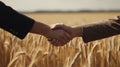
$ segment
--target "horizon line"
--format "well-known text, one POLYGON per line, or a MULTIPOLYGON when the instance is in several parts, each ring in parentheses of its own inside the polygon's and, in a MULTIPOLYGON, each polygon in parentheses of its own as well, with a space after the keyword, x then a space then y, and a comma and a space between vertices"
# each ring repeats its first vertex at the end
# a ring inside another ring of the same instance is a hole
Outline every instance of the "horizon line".
POLYGON ((62 11, 58 10, 54 11, 56 10, 50 11, 48 11, 44 10, 46 11, 43 10, 41 11, 20 11, 18 12, 25 13, 73 13, 86 12, 120 12, 120 10, 85 10, 73 11, 62 11))

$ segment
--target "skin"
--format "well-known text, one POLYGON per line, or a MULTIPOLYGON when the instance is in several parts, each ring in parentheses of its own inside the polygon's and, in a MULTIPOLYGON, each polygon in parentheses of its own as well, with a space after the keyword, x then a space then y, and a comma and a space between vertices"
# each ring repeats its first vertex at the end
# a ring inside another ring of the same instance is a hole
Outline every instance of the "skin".
MULTIPOLYGON (((82 36, 82 32, 83 30, 81 26, 76 26, 72 27, 62 24, 58 24, 54 26, 53 29, 54 30, 58 30, 59 29, 63 30, 68 33, 69 33, 71 37, 71 38, 67 40, 69 41, 66 41, 66 43, 73 39, 75 37, 81 37, 82 36)), ((56 40, 50 40, 51 42, 56 43, 57 41, 58 40, 54 41, 56 40)))
POLYGON ((40 22, 38 22, 36 21, 33 26, 30 32, 30 33, 39 34, 44 36, 49 39, 47 40, 51 42, 51 45, 52 44, 56 46, 62 46, 68 42, 71 38, 71 35, 66 32, 63 30, 58 29, 56 30, 52 30, 50 26, 47 25, 40 22), (51 40, 52 40, 53 41, 51 41, 51 40))
POLYGON ((58 24, 54 26, 53 30, 55 30, 59 29, 63 30, 71 35, 72 38, 77 37, 81 37, 82 35, 82 31, 83 31, 81 26, 75 26, 71 27, 66 25, 61 24, 63 25, 60 24, 58 24))

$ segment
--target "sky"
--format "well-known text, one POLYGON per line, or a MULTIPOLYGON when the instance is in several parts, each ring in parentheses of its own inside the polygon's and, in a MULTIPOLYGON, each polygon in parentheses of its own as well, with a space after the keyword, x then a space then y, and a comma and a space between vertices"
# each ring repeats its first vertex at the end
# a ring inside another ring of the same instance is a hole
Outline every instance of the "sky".
POLYGON ((71 11, 86 10, 120 10, 120 0, 0 0, 2 1, 6 4, 19 11, 71 11))

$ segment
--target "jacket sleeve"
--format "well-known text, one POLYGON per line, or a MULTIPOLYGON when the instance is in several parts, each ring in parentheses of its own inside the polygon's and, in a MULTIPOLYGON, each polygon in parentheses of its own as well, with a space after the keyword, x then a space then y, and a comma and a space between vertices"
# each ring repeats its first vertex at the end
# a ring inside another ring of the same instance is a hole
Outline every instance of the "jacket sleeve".
POLYGON ((10 7, 5 5, 5 4, 0 1, 0 28, 1 28, 7 31, 20 38, 21 39, 23 39, 31 29, 35 21, 32 19, 24 15, 19 13, 10 7))
POLYGON ((86 42, 92 41, 96 40, 108 37, 115 35, 120 34, 120 18, 118 15, 117 19, 113 19, 101 22, 99 22, 96 24, 92 24, 84 26, 83 27, 83 33, 82 37, 85 43, 86 42))

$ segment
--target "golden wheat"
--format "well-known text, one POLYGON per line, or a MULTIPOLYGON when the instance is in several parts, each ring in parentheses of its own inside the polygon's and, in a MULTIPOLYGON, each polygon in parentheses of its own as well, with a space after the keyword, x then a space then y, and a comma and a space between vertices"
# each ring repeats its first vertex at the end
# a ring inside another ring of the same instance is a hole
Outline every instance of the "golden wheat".
MULTIPOLYGON (((50 44, 45 37, 38 35, 32 34, 28 34, 26 38, 23 40, 21 40, 17 38, 9 33, 3 30, 0 30, 0 35, 1 33, 0 40, 0 67, 119 67, 120 65, 120 57, 119 59, 120 54, 119 49, 120 51, 120 35, 118 35, 104 39, 86 43, 83 42, 82 38, 75 38, 67 44, 64 46, 60 47, 56 47, 50 44)), ((34 14, 25 14, 37 20, 41 20, 42 21, 47 23, 45 24, 50 24, 58 22, 67 22, 64 24, 73 25, 80 24, 78 25, 86 24, 89 22, 97 21, 106 19, 120 14, 120 13, 42 13, 38 13, 34 14), (74 22, 76 23, 73 23, 74 22), (84 22, 86 23, 83 23, 84 22)))

